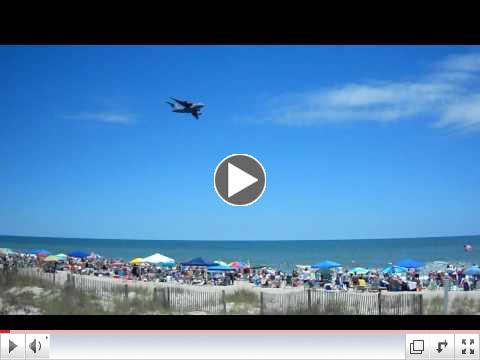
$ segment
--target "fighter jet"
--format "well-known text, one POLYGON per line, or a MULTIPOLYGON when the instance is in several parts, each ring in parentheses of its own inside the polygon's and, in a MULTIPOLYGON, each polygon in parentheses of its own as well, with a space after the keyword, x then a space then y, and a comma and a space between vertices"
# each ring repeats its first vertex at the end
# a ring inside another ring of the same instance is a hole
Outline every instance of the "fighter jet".
POLYGON ((175 102, 176 103, 174 103, 167 101, 165 102, 171 106, 173 112, 182 113, 189 113, 197 119, 199 119, 199 115, 201 115, 200 111, 205 105, 201 103, 194 103, 189 101, 174 99, 176 98, 169 98, 175 102))

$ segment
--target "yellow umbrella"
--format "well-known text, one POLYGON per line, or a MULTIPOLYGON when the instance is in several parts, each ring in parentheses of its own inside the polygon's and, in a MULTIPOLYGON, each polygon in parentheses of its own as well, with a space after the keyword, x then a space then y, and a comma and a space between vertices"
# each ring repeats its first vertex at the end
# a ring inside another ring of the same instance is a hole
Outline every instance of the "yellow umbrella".
POLYGON ((59 258, 57 256, 51 255, 49 256, 48 256, 43 260, 46 262, 55 262, 59 261, 59 258))
POLYGON ((143 259, 138 257, 130 261, 131 264, 139 264, 143 262, 143 259))

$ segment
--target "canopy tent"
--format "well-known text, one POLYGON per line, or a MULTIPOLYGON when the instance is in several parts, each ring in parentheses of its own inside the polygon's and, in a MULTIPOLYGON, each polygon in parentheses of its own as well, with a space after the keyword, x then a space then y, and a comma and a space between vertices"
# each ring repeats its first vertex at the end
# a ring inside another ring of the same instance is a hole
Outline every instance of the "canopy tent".
POLYGON ((221 272, 230 271, 234 271, 235 269, 229 266, 217 265, 212 265, 214 266, 209 266, 208 269, 209 272, 221 272))
POLYGON ((399 261, 394 265, 401 267, 408 268, 406 269, 412 268, 416 269, 424 266, 424 263, 420 261, 412 259, 404 259, 399 261))
POLYGON ((138 257, 133 259, 130 262, 130 264, 140 264, 144 262, 145 261, 141 258, 138 257))
POLYGON ((78 250, 74 251, 72 251, 68 253, 68 256, 72 257, 81 258, 86 258, 91 254, 89 253, 84 251, 78 250))
POLYGON ((35 250, 31 251, 31 253, 37 255, 39 257, 45 257, 52 254, 51 253, 51 252, 47 250, 43 249, 37 249, 39 250, 35 250))
POLYGON ((395 266, 390 266, 386 268, 381 272, 385 273, 392 274, 398 274, 405 273, 409 270, 408 269, 404 267, 397 266, 393 265, 395 266))
POLYGON ((191 261, 181 263, 182 266, 203 266, 207 267, 210 266, 215 265, 217 264, 207 261, 200 257, 198 257, 190 260, 191 261))
POLYGON ((51 255, 47 256, 44 260, 46 262, 58 262, 60 260, 57 256, 53 255, 51 255))
POLYGON ((175 264, 175 260, 173 259, 158 253, 156 253, 154 254, 149 256, 143 259, 144 262, 154 264, 175 264))
POLYGON ((328 269, 335 268, 340 266, 342 265, 334 261, 328 260, 326 260, 313 265, 312 264, 312 268, 317 269, 328 269))
POLYGON ((12 250, 8 248, 0 248, 0 255, 13 255, 17 253, 12 250))
POLYGON ((361 267, 355 267, 350 270, 350 273, 362 274, 366 274, 370 271, 368 269, 361 267))
POLYGON ((472 276, 475 275, 480 275, 480 268, 477 266, 473 266, 465 270, 465 274, 468 275, 472 276))

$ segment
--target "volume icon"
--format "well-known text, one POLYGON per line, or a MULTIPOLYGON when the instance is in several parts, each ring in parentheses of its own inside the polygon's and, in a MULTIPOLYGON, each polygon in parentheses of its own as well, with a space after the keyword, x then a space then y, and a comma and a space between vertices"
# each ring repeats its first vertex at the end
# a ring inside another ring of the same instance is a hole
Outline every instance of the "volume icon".
POLYGON ((38 350, 39 352, 41 349, 41 342, 34 339, 29 345, 29 348, 34 352, 32 353, 36 354, 38 350))

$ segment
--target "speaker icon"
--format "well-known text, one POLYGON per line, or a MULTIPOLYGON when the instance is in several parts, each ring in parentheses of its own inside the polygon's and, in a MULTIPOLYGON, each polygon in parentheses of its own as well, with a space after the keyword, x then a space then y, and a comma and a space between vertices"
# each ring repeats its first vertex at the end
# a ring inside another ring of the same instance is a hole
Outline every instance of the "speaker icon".
POLYGON ((29 348, 34 352, 32 353, 36 354, 38 350, 39 352, 41 349, 41 342, 36 339, 35 339, 29 344, 29 348))

